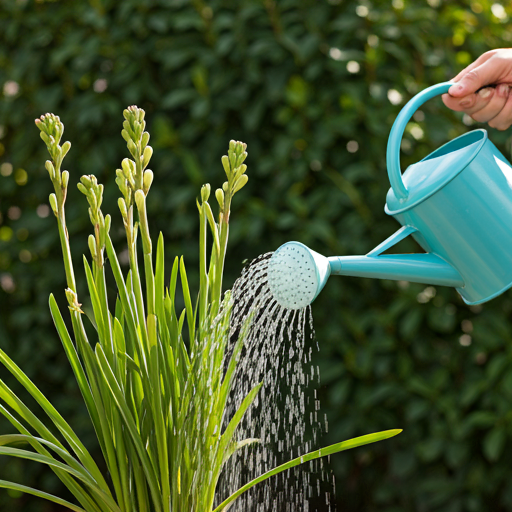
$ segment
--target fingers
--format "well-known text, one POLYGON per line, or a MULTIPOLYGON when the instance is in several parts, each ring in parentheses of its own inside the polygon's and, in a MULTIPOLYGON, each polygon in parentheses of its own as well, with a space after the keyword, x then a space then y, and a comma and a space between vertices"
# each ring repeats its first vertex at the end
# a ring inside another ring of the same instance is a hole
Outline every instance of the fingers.
POLYGON ((484 108, 491 100, 495 92, 494 88, 485 88, 477 93, 473 93, 463 97, 459 98, 454 97, 449 94, 444 94, 442 97, 444 104, 449 108, 455 111, 463 112, 470 115, 484 108))
POLYGON ((484 88, 477 93, 471 94, 462 98, 454 98, 448 94, 443 95, 443 101, 447 107, 455 111, 463 112, 479 122, 488 123, 490 127, 500 130, 505 130, 512 125, 512 92, 510 88, 507 84, 502 84, 495 88, 484 88))
MULTIPOLYGON (((467 113, 475 120, 479 122, 489 122, 490 126, 492 126, 491 121, 499 115, 507 102, 509 95, 509 86, 505 84, 500 84, 495 90, 493 94, 488 94, 488 103, 477 110, 468 111, 467 113)), ((489 91, 489 88, 481 90, 479 94, 489 91)))
POLYGON ((512 95, 509 90, 508 98, 506 100, 505 104, 501 110, 493 119, 489 121, 489 126, 498 130, 503 131, 509 128, 512 124, 512 95))
POLYGON ((458 97, 463 97, 475 92, 483 86, 495 83, 499 76, 499 70, 491 64, 491 58, 481 64, 471 69, 460 78, 457 83, 451 86, 448 92, 451 96, 458 97))

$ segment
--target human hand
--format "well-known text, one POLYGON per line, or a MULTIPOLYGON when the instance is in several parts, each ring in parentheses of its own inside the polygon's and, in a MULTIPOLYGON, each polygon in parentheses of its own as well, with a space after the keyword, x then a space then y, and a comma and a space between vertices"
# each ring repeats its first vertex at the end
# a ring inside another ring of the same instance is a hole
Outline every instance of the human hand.
POLYGON ((510 87, 512 86, 512 49, 496 49, 485 53, 463 70, 452 80, 454 84, 442 98, 445 105, 452 110, 464 112, 477 122, 488 122, 490 127, 500 130, 505 130, 512 125, 512 95, 510 87), (496 87, 484 87, 488 85, 496 85, 496 87))

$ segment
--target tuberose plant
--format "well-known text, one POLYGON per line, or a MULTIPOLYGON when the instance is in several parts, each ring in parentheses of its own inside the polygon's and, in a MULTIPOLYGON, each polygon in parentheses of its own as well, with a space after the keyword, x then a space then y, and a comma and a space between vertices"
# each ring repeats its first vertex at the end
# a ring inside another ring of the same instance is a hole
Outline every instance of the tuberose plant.
POLYGON ((200 219, 199 267, 200 285, 197 297, 191 297, 183 258, 174 258, 169 281, 165 282, 164 240, 161 233, 154 248, 145 207, 154 174, 147 168, 152 155, 143 110, 133 106, 125 110, 122 134, 131 157, 124 159, 115 179, 121 193, 118 203, 124 225, 129 257, 129 272, 124 276, 110 236, 111 217, 102 214, 103 187, 93 175, 82 176, 77 186, 87 199, 93 232, 88 238, 90 257, 83 260, 92 312, 85 314, 80 303, 66 225, 65 205, 70 173, 61 167, 71 143, 60 144, 64 127, 58 116, 47 114, 35 121, 51 157, 45 165, 55 189, 49 200, 58 225, 67 282, 66 296, 71 317, 72 337, 67 328, 53 295, 48 299, 52 316, 91 419, 109 473, 105 476, 74 431, 43 394, 4 351, 0 350, 0 361, 41 406, 36 414, 0 379, 0 411, 19 433, 0 436, 0 454, 27 459, 48 465, 74 496, 77 504, 15 482, 0 481, 0 487, 30 493, 79 512, 220 512, 227 509, 240 494, 259 482, 303 462, 396 435, 401 430, 392 430, 355 438, 299 457, 256 478, 222 501, 215 491, 224 464, 235 451, 258 440, 236 440, 236 428, 257 394, 261 384, 252 388, 231 418, 226 418, 226 405, 244 338, 242 331, 226 362, 231 302, 230 292, 221 293, 232 197, 246 184, 246 144, 230 140, 228 154, 221 158, 227 179, 214 194, 220 210, 216 221, 209 202, 210 184, 203 185, 197 205, 200 219), (113 302, 107 294, 106 272, 112 272, 118 292, 113 302), (181 285, 185 307, 181 312, 175 310, 178 279, 181 285), (207 247, 208 227, 212 236, 212 248, 207 247))

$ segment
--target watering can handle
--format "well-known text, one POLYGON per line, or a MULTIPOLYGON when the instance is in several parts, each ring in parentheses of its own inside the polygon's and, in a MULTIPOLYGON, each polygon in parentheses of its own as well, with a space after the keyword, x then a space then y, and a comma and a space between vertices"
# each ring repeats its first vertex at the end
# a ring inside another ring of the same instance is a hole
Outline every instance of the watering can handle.
POLYGON ((400 166, 400 146, 404 131, 407 124, 413 115, 420 106, 433 97, 446 93, 453 84, 452 82, 444 82, 425 89, 412 98, 403 108, 396 119, 392 127, 389 137, 387 147, 387 167, 390 183, 396 197, 401 200, 405 200, 408 196, 408 191, 403 181, 400 166))

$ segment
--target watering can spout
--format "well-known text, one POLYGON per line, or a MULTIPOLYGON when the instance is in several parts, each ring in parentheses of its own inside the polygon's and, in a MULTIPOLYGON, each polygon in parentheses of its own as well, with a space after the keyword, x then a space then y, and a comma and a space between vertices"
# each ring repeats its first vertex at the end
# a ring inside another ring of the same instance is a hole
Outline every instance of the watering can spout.
POLYGON ((331 274, 338 275, 407 281, 460 288, 464 288, 464 280, 456 269, 436 254, 431 253, 409 254, 380 254, 386 249, 411 232, 411 228, 403 228, 365 256, 337 256, 327 258, 298 242, 289 242, 281 246, 273 255, 269 262, 268 273, 268 280, 270 291, 278 303, 289 309, 299 309, 311 304, 323 288, 331 274))
POLYGON ((429 253, 419 254, 377 255, 334 257, 328 258, 332 274, 339 275, 408 281, 426 284, 448 286, 459 288, 464 287, 464 282, 458 271, 437 255, 429 253))

